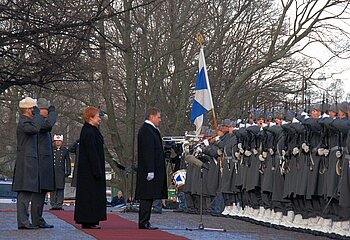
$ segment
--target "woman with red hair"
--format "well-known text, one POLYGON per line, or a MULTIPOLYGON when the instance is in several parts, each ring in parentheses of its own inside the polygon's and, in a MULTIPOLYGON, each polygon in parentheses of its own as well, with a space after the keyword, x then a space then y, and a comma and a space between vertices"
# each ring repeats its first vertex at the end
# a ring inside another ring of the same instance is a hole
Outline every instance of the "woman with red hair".
POLYGON ((99 222, 107 219, 106 212, 106 184, 105 171, 104 142, 103 137, 98 128, 101 122, 100 113, 99 109, 92 107, 87 107, 84 111, 83 115, 84 123, 80 134, 79 145, 79 163, 77 173, 77 181, 74 220, 79 224, 82 224, 82 228, 95 229, 100 229, 99 222))

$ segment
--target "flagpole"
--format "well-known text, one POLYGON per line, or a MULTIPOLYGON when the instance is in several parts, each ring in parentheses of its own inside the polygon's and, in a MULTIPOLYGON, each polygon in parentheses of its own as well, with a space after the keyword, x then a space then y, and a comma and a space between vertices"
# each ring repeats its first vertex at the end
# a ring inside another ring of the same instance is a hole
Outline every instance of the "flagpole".
MULTIPOLYGON (((212 110, 212 114, 214 126, 216 132, 216 136, 218 136, 218 131, 219 133, 218 129, 216 117, 215 112, 214 105, 213 108, 210 110, 212 110)), ((199 33, 198 32, 197 37, 196 39, 200 46, 200 48, 203 48, 203 37, 201 33, 199 33)))

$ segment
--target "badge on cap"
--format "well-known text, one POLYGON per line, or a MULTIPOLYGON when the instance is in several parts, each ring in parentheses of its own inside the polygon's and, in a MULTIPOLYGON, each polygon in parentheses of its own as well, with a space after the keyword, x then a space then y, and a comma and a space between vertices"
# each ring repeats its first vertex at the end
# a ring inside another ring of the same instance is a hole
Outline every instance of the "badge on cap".
POLYGON ((61 134, 55 134, 53 140, 56 141, 63 141, 63 135, 61 134))

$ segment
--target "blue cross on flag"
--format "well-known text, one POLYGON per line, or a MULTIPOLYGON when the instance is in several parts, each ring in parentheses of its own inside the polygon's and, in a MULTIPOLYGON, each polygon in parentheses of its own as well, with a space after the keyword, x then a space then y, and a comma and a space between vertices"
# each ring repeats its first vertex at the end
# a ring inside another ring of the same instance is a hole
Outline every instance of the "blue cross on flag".
POLYGON ((202 126, 204 122, 204 114, 213 108, 213 104, 210 87, 207 72, 203 48, 201 48, 199 58, 199 68, 197 78, 196 80, 195 95, 192 108, 191 117, 191 122, 196 125, 196 135, 199 135, 202 126))

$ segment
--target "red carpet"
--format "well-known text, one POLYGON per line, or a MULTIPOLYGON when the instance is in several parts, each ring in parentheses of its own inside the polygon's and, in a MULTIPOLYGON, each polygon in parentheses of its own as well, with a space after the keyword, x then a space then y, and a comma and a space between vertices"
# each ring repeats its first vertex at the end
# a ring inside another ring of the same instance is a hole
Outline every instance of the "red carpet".
POLYGON ((80 224, 75 224, 73 219, 74 211, 48 211, 55 215, 59 218, 71 224, 80 230, 98 239, 113 239, 130 240, 142 239, 177 240, 181 240, 188 239, 183 237, 177 236, 173 234, 159 230, 142 230, 138 229, 137 223, 127 220, 117 215, 111 214, 107 214, 107 221, 100 222, 101 229, 82 229, 80 224))

